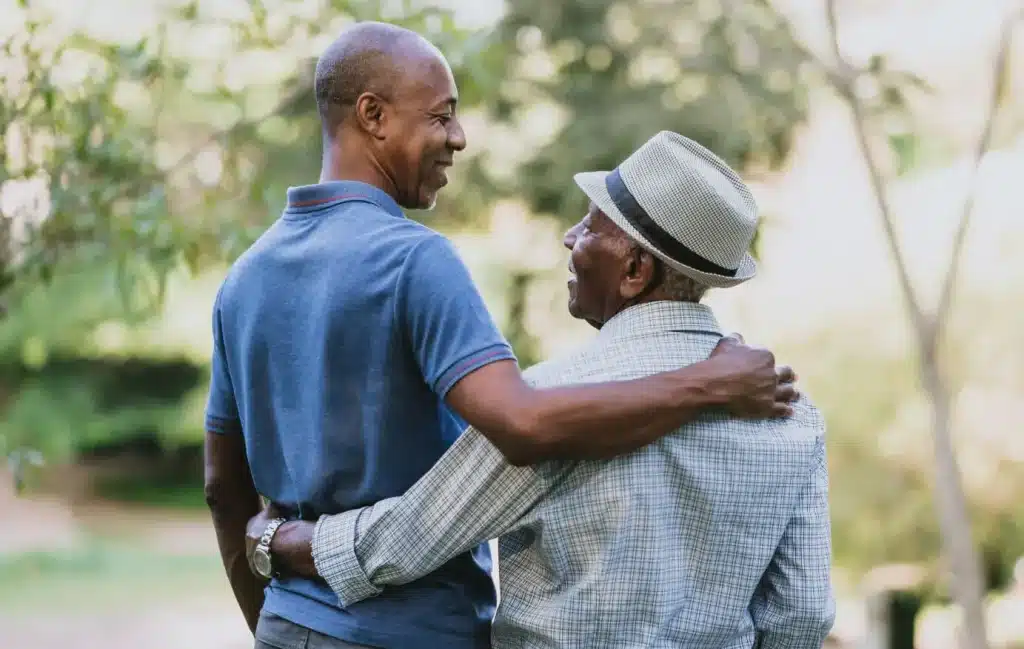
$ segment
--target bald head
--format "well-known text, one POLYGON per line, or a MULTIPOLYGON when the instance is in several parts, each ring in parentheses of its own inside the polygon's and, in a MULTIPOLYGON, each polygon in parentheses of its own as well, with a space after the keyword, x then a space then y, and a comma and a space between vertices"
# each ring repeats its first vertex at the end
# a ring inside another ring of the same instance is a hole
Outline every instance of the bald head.
POLYGON ((326 131, 333 133, 339 125, 351 112, 360 96, 366 93, 373 93, 388 101, 395 100, 409 80, 423 64, 447 64, 439 50, 416 32, 394 25, 377 22, 360 22, 347 29, 327 48, 318 61, 315 78, 315 92, 319 113, 326 131))
POLYGON ((466 147, 465 135, 457 116, 458 91, 450 66, 436 47, 414 32, 393 25, 376 22, 363 22, 344 31, 322 56, 317 65, 315 91, 324 133, 324 156, 321 180, 356 180, 374 185, 389 193, 403 207, 421 209, 432 207, 439 190, 447 184, 447 168, 452 165, 455 154, 466 147))

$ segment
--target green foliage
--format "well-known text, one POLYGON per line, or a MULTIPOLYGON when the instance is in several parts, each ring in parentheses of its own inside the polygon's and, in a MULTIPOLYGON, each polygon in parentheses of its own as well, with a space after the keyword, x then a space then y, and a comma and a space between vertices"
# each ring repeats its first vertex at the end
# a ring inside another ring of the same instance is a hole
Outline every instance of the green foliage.
POLYGON ((495 106, 495 116, 512 123, 526 118, 526 111, 539 103, 552 103, 565 113, 553 136, 527 160, 514 187, 536 210, 570 219, 581 212, 585 199, 570 187, 574 172, 613 168, 655 132, 665 129, 681 132, 708 147, 736 167, 754 171, 776 166, 789 150, 793 129, 806 117, 799 65, 805 59, 788 29, 769 5, 758 1, 740 3, 735 11, 725 12, 719 3, 629 3, 613 0, 555 3, 544 0, 511 0, 499 34, 510 50, 502 92, 495 106))
POLYGON ((168 445, 199 442, 202 438, 202 420, 190 403, 205 386, 206 370, 184 361, 174 361, 62 358, 50 358, 43 368, 19 367, 4 373, 4 383, 18 387, 7 396, 4 419, 0 422, 0 435, 11 449, 33 447, 56 461, 68 459, 76 452, 94 446, 145 435, 153 436, 168 445))
MULTIPOLYGON (((0 377, 5 412, 0 438, 11 457, 27 457, 22 449, 36 448, 55 458, 66 458, 75 446, 152 429, 169 438, 195 438, 194 410, 180 399, 153 397, 144 403, 119 402, 115 408, 104 406, 102 379, 87 370, 71 377, 49 360, 60 355, 90 354, 90 339, 98 326, 111 321, 139 323, 160 315, 168 274, 184 265, 194 272, 238 256, 277 215, 284 201, 286 186, 314 182, 320 169, 320 131, 312 96, 312 62, 294 54, 294 71, 261 85, 240 83, 230 65, 247 56, 278 52, 285 58, 300 44, 334 32, 343 20, 380 18, 393 3, 331 1, 313 15, 297 10, 309 4, 285 0, 272 5, 251 2, 249 14, 228 20, 209 14, 195 2, 165 12, 154 31, 126 44, 109 44, 82 32, 57 40, 43 10, 26 5, 9 17, 24 24, 0 45, 4 59, 15 63, 0 70, 0 181, 0 302, 10 315, 0 322, 0 365, 31 369, 35 374, 0 377), (175 36, 206 29, 227 30, 235 46, 212 58, 172 47, 175 36)), ((464 104, 487 95, 481 80, 488 67, 474 58, 479 51, 494 59, 488 39, 457 29, 449 12, 405 3, 397 22, 427 34, 449 53, 462 86, 464 104)))
MULTIPOLYGON (((574 221, 585 201, 570 180, 578 170, 611 169, 657 130, 670 129, 689 135, 749 174, 771 169, 782 161, 805 114, 806 55, 766 1, 744 0, 724 14, 719 3, 507 0, 507 13, 494 31, 472 32, 457 28, 450 12, 408 1, 328 0, 308 14, 305 0, 250 1, 248 13, 228 20, 210 12, 213 3, 188 2, 166 12, 152 32, 116 46, 82 33, 55 42, 47 17, 25 3, 7 19, 25 21, 0 47, 0 57, 17 63, 0 68, 0 301, 8 310, 0 325, 0 451, 24 461, 32 447, 59 461, 77 452, 147 435, 168 446, 195 444, 200 438, 205 369, 164 359, 113 359, 97 353, 92 339, 97 327, 113 320, 137 325, 159 314, 169 272, 184 265, 194 273, 236 257, 278 215, 288 186, 312 182, 320 169, 320 129, 312 98, 311 42, 334 33, 345 19, 385 19, 418 30, 448 55, 459 85, 463 113, 481 109, 500 126, 514 128, 524 157, 471 141, 435 211, 417 216, 444 230, 482 226, 496 197, 523 197, 535 211, 574 221), (283 74, 241 79, 237 62, 266 54, 294 63, 283 74), (221 52, 195 52, 186 34, 225 30, 232 44, 221 52), (507 155, 520 162, 511 175, 494 173, 491 156, 507 155)), ((886 451, 885 438, 918 388, 907 359, 824 340, 815 342, 829 375, 804 376, 829 418, 835 553, 839 564, 857 570, 888 561, 932 561, 939 549, 928 471, 886 451)), ((906 173, 933 155, 910 115, 908 94, 927 90, 920 81, 889 69, 885 60, 876 57, 859 77, 870 100, 869 112, 892 147, 894 172, 906 173)), ((989 557, 993 582, 1004 579, 1013 556, 1024 552, 1023 512, 1014 504, 979 505, 976 530, 989 557)), ((0 585, 33 575, 45 584, 58 563, 132 572, 144 561, 104 550, 95 556, 34 557, 16 566, 0 564, 0 585)), ((540 359, 537 343, 525 323, 532 274, 513 273, 507 285, 508 334, 524 367, 540 359)), ((187 484, 141 485, 132 479, 101 484, 105 495, 197 503, 187 484)), ((6 603, 21 594, 0 593, 6 603)))
MULTIPOLYGON (((925 591, 930 601, 949 598, 942 574, 940 533, 935 514, 932 445, 923 399, 911 355, 904 347, 888 350, 878 344, 865 345, 863 341, 878 339, 868 326, 847 325, 841 332, 827 332, 806 341, 805 357, 793 360, 810 395, 826 415, 828 426, 833 553, 837 564, 857 575, 883 563, 923 564, 933 576, 925 591)), ((976 490, 968 494, 971 504, 974 536, 983 556, 988 588, 1005 588, 1015 563, 1024 553, 1024 508, 1016 496, 1024 487, 1024 472, 1006 460, 991 468, 999 478, 999 494, 976 490)), ((991 312, 997 304, 973 300, 953 326, 946 361, 950 367, 965 368, 976 358, 981 376, 998 371, 1004 384, 1017 385, 1023 378, 1012 359, 994 358, 984 350, 991 344, 986 337, 979 338, 972 314, 991 312)), ((980 380, 962 369, 954 378, 956 391, 980 380)), ((1007 332, 1019 327, 1019 317, 1009 316, 999 325, 1007 332)))
POLYGON ((165 68, 146 40, 127 48, 100 43, 81 35, 51 47, 41 22, 29 18, 22 31, 0 45, 4 58, 22 64, 4 68, 0 98, 0 121, 6 146, 0 152, 0 183, 7 192, 23 192, 23 200, 10 202, 1 216, 8 245, 2 269, 9 281, 49 281, 59 263, 114 261, 129 294, 133 293, 139 264, 158 272, 170 269, 176 262, 174 254, 183 241, 183 229, 167 218, 167 184, 156 164, 156 139, 151 125, 130 112, 120 98, 126 87, 146 87, 158 81, 165 68), (25 228, 15 246, 15 228, 25 228))

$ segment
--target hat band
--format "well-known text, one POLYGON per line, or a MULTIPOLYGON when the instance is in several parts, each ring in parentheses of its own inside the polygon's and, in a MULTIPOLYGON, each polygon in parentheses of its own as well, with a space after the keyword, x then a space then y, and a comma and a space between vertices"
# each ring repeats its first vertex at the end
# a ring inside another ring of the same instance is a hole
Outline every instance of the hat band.
POLYGON ((629 223, 635 228, 662 253, 678 262, 700 271, 735 278, 739 268, 730 269, 719 265, 701 256, 668 233, 652 219, 631 193, 622 179, 618 167, 606 176, 605 183, 612 201, 629 223))

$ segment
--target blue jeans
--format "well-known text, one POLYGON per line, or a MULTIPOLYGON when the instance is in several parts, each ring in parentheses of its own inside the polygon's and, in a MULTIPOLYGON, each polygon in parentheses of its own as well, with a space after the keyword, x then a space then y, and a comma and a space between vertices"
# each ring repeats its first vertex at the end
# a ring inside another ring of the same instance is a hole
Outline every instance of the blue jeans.
POLYGON ((371 649, 363 645, 357 645, 324 635, 293 623, 270 613, 262 612, 257 627, 255 635, 255 649, 371 649))

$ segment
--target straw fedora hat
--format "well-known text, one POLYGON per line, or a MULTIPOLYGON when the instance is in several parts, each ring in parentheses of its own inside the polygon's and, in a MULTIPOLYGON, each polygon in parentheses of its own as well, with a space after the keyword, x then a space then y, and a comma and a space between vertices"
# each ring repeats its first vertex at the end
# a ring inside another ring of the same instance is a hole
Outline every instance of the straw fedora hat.
POLYGON ((662 131, 650 139, 614 170, 577 173, 574 181, 592 201, 633 240, 674 269, 706 286, 722 288, 736 285, 754 277, 757 265, 749 251, 758 223, 758 211, 753 195, 734 170, 704 147, 677 133, 662 131))

